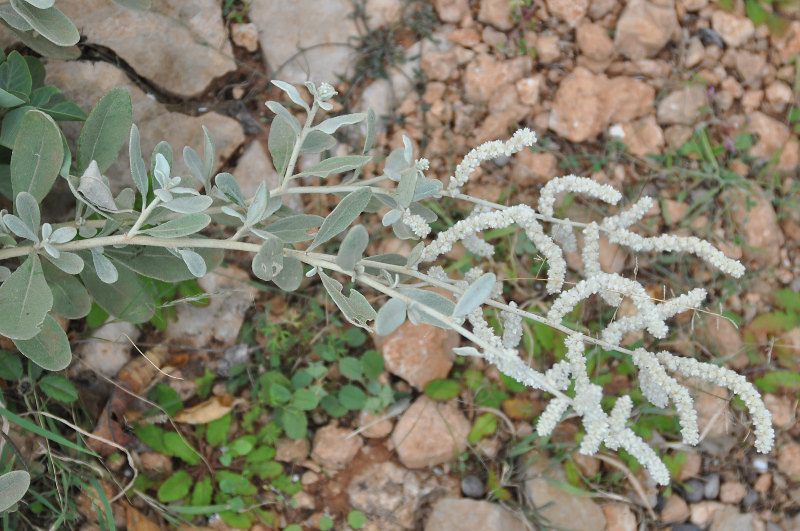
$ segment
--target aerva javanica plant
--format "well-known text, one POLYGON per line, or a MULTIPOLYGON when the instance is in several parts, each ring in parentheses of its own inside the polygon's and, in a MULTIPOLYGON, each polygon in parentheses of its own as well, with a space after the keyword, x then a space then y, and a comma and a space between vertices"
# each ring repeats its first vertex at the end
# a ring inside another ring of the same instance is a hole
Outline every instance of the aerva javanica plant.
MULTIPOLYGON (((619 345, 625 333, 645 330, 656 338, 666 337, 668 317, 700 305, 707 295, 701 288, 662 302, 652 300, 638 281, 602 271, 599 262, 599 235, 637 252, 681 252, 693 254, 725 273, 739 278, 745 268, 700 238, 665 235, 645 238, 629 230, 653 205, 647 196, 599 223, 579 223, 553 217, 556 195, 571 191, 615 206, 623 196, 613 188, 576 175, 553 179, 542 188, 537 208, 526 205, 505 206, 463 194, 461 188, 482 161, 518 152, 536 143, 535 133, 523 128, 507 141, 491 141, 472 150, 457 167, 447 186, 424 175, 429 161, 414 158, 410 140, 386 157, 383 175, 365 179, 360 172, 369 161, 375 130, 373 112, 342 115, 315 122, 319 110, 331 111, 335 92, 329 84, 305 84, 314 101, 309 106, 294 85, 273 81, 306 116, 303 124, 280 102, 266 102, 275 116, 270 129, 269 150, 281 183, 271 191, 263 182, 251 198, 245 198, 231 173, 213 174, 216 153, 207 129, 202 157, 189 146, 182 153, 191 176, 173 176, 173 151, 164 141, 155 148, 148 167, 142 158, 138 130, 132 123, 130 96, 118 88, 104 96, 88 117, 78 142, 74 170, 65 180, 77 201, 75 219, 65 223, 41 223, 39 205, 56 180, 63 159, 54 145, 39 143, 40 149, 15 150, 10 164, 15 213, 0 212, 0 279, 0 333, 12 339, 22 354, 48 370, 62 370, 71 360, 68 338, 49 311, 74 320, 89 313, 91 299, 115 318, 138 323, 149 320, 155 304, 140 277, 174 282, 204 275, 219 264, 226 249, 253 252, 252 274, 288 292, 298 289, 304 276, 316 277, 350 323, 384 336, 407 320, 457 331, 473 345, 454 349, 458 355, 481 357, 515 380, 553 395, 535 427, 539 435, 547 436, 570 408, 582 421, 585 431, 579 451, 592 455, 604 444, 611 449, 623 448, 650 471, 657 483, 668 484, 670 474, 653 449, 627 426, 633 405, 630 396, 620 396, 608 412, 602 407, 603 389, 589 380, 585 351, 588 344, 628 354, 639 371, 639 383, 644 396, 657 407, 675 406, 685 444, 696 444, 699 440, 697 417, 690 394, 674 374, 727 386, 745 402, 753 416, 756 449, 768 453, 774 444, 770 416, 754 387, 734 371, 663 351, 629 350, 619 345), (455 281, 435 262, 458 241, 478 257, 491 257, 495 249, 479 235, 484 230, 518 225, 548 262, 546 290, 555 298, 546 316, 532 313, 504 301, 495 275, 476 267, 455 281), (351 225, 364 213, 388 208, 381 221, 400 239, 426 239, 437 216, 419 201, 454 197, 476 205, 471 214, 426 242, 419 242, 408 257, 392 254, 364 257, 370 237, 364 224, 351 225), (542 373, 532 368, 517 355, 525 317, 566 333, 567 357, 542 373), (617 319, 595 338, 566 326, 561 321, 578 303, 594 294, 613 307, 626 295, 632 298, 639 313, 617 319), (340 127, 365 123, 366 139, 361 154, 329 157, 301 172, 294 171, 300 154, 328 152, 336 143, 333 135, 340 127), (331 194, 342 198, 327 217, 295 212, 281 202, 285 194, 331 194), (105 172, 127 139, 133 187, 113 195, 105 172), (576 229, 583 232, 583 280, 567 283, 564 252, 577 250, 576 229), (209 238, 200 234, 212 221, 236 227, 228 239, 209 238), (503 331, 499 337, 484 318, 484 307, 499 309, 503 331), (342 173, 340 185, 300 185, 299 178, 320 179, 342 173), (367 288, 388 298, 378 311, 359 290, 367 288), (320 246, 342 235, 337 255, 321 253, 320 246), (259 243, 240 241, 245 235, 259 243), (336 277, 351 283, 349 290, 336 277)), ((26 142, 57 127, 46 114, 33 110, 23 116, 16 142, 26 142)))

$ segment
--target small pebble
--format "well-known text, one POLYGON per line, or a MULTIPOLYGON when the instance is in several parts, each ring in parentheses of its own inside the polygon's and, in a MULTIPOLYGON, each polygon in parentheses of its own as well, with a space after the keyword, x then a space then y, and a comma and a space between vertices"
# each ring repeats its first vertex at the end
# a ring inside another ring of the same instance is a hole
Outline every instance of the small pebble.
POLYGON ((483 498, 485 491, 483 483, 476 475, 468 475, 462 479, 461 484, 462 493, 467 497, 477 499, 483 498))
POLYGON ((743 508, 748 512, 759 500, 759 495, 756 491, 752 490, 748 490, 748 492, 742 501, 743 508))
POLYGON ((686 481, 684 485, 684 498, 689 503, 695 503, 701 501, 704 495, 704 484, 702 480, 693 478, 686 481))
POLYGON ((764 457, 757 457, 753 459, 752 464, 756 471, 760 473, 764 473, 768 470, 769 466, 767 459, 764 457))
POLYGON ((714 473, 707 476, 705 480, 705 484, 703 490, 703 494, 706 499, 715 499, 719 496, 720 482, 720 477, 718 473, 714 473))
POLYGON ((690 523, 683 523, 681 524, 675 524, 670 527, 671 531, 702 531, 700 527, 690 523))

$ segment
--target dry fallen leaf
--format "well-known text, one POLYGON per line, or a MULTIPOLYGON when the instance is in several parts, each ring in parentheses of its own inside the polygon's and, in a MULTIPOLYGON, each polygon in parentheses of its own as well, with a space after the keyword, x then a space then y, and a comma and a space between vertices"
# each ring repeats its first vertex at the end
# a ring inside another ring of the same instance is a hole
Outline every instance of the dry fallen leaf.
POLYGON ((130 505, 126 505, 126 522, 128 531, 161 531, 158 525, 149 519, 139 511, 130 505))
POLYGON ((207 400, 196 405, 178 412, 173 419, 178 422, 192 424, 204 424, 219 419, 228 413, 239 402, 227 393, 220 396, 213 396, 207 400))

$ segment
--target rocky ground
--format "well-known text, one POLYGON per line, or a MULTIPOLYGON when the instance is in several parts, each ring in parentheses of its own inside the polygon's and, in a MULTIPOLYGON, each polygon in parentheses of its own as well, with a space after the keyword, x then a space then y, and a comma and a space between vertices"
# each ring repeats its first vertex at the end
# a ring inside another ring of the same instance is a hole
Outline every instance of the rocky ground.
MULTIPOLYGON (((541 409, 540 394, 512 389, 493 369, 473 361, 454 364, 448 352, 459 340, 434 328, 407 325, 377 345, 386 368, 379 381, 406 395, 406 409, 391 406, 380 417, 364 411, 333 419, 321 413, 312 416, 308 440, 275 440, 275 459, 303 490, 271 499, 275 529, 298 523, 305 529, 324 528, 324 517, 333 518, 336 529, 409 530, 557 529, 800 530, 800 430, 796 421, 798 380, 784 375, 797 372, 800 325, 796 255, 800 241, 798 112, 800 27, 791 2, 716 2, 709 0, 369 0, 365 1, 165 0, 146 13, 129 12, 106 0, 59 0, 58 7, 73 19, 83 35, 80 61, 47 63, 47 80, 88 111, 109 88, 125 85, 131 93, 145 154, 163 139, 177 148, 202 145, 201 123, 208 127, 217 144, 218 169, 233 172, 249 196, 263 179, 276 182, 266 146, 271 116, 262 102, 283 97, 268 81, 334 81, 341 97, 336 110, 374 108, 382 118, 377 157, 411 138, 417 152, 431 160, 431 176, 446 178, 463 155, 482 141, 508 137, 520 125, 536 130, 541 140, 536 149, 483 167, 467 189, 472 195, 534 202, 541 184, 561 174, 585 175, 625 190, 627 199, 646 193, 661 203, 647 218, 647 231, 699 235, 745 263, 751 271, 743 282, 733 284, 682 258, 676 261, 630 256, 609 244, 600 249, 603 268, 643 275, 658 293, 702 284, 710 290, 709 308, 732 320, 708 313, 680 317, 666 348, 704 359, 717 357, 761 383, 778 434, 775 453, 756 455, 749 440, 747 417, 722 388, 695 388, 704 440, 697 449, 682 446, 670 423, 655 423, 651 440, 671 461, 674 486, 661 490, 629 461, 610 453, 588 459, 575 453, 578 424, 568 420, 545 445, 531 438, 531 422, 541 409), (448 378, 463 382, 476 372, 486 386, 505 395, 495 405, 481 400, 482 385, 464 386, 455 400, 435 401, 422 391, 431 380, 448 378), (498 424, 487 436, 473 438, 476 421, 488 411, 498 424), (751 4, 775 11, 770 25, 759 23, 751 4), (346 519, 353 510, 366 517, 366 524, 346 519)), ((208 306, 176 305, 164 330, 113 322, 94 329, 73 322, 76 362, 71 370, 92 419, 98 416, 111 391, 101 376, 119 379, 137 354, 125 337, 137 342, 142 350, 161 350, 164 363, 185 380, 164 379, 188 405, 200 403, 196 381, 208 366, 218 375, 211 396, 231 398, 225 411, 250 409, 253 399, 244 386, 229 396, 225 377, 257 347, 270 344, 257 315, 291 326, 308 306, 252 287, 247 257, 233 254, 228 267, 199 281, 199 287, 212 295, 208 306)), ((135 496, 113 505, 118 526, 143 531, 170 527, 155 505, 135 496)), ((153 451, 132 437, 143 474, 157 481, 181 470, 203 472, 153 451)), ((615 394, 635 387, 636 380, 607 363, 606 391, 615 394)), ((129 179, 126 156, 107 172, 119 190, 129 179)), ((575 203, 566 212, 575 220, 599 214, 591 204, 575 203)), ((290 204, 313 214, 329 206, 294 198, 290 204)), ((193 523, 228 530, 225 520, 203 517, 193 523)), ((527 301, 526 284, 515 283, 513 297, 527 301)), ((377 241, 374 252, 407 252, 377 241)), ((341 334, 323 322, 314 324, 321 334, 341 334)), ((298 359, 298 364, 321 359, 313 351, 298 359)), ((326 304, 313 285, 303 293, 326 304)), ((80 129, 64 126, 73 140, 80 129)), ((207 450, 214 467, 220 454, 207 450)))

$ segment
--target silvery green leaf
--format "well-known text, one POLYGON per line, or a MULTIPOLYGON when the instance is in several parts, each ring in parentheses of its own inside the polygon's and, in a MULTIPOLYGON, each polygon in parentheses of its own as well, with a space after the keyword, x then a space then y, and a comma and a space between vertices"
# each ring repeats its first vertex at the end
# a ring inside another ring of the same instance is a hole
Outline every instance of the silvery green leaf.
POLYGON ((336 264, 348 271, 352 270, 357 262, 361 259, 366 248, 369 242, 369 235, 366 229, 363 225, 357 225, 352 227, 343 240, 336 258, 336 264))
POLYGON ((177 194, 187 194, 195 196, 199 196, 200 195, 198 191, 192 188, 187 187, 183 186, 174 186, 170 188, 170 192, 177 194))
POLYGON ((136 194, 132 188, 123 188, 114 200, 115 203, 119 212, 132 212, 136 197, 136 194))
POLYGON ((3 217, 3 221, 10 231, 21 238, 24 238, 32 241, 38 244, 39 239, 26 223, 16 216, 11 214, 5 214, 3 217))
POLYGON ((266 226, 264 230, 278 237, 285 243, 295 243, 312 239, 315 236, 307 231, 320 227, 325 219, 317 215, 300 214, 278 220, 266 226))
POLYGON ((55 7, 51 7, 44 9, 40 9, 31 5, 24 0, 11 0, 11 5, 17 13, 29 23, 35 31, 52 43, 56 45, 65 47, 75 45, 78 41, 80 37, 78 30, 68 17, 55 7))
POLYGON ((350 295, 346 298, 342 292, 342 284, 330 277, 321 271, 317 271, 327 292, 348 321, 357 326, 369 329, 367 322, 375 318, 377 314, 365 298, 358 292, 354 289, 350 289, 350 295))
POLYGON ((385 161, 384 170, 385 174, 392 180, 396 182, 400 180, 400 174, 409 167, 409 163, 407 163, 404 157, 404 152, 402 148, 397 148, 391 152, 385 161))
POLYGON ((154 237, 165 238, 179 238, 193 234, 207 227, 211 220, 208 215, 199 213, 188 214, 166 222, 155 227, 142 231, 144 233, 154 237))
POLYGON ((367 164, 372 158, 368 156, 349 155, 347 156, 333 157, 322 161, 304 172, 297 174, 292 178, 317 176, 318 177, 325 178, 331 175, 345 172, 360 168, 367 164))
POLYGON ((284 257, 283 254, 283 242, 274 235, 265 239, 258 252, 253 259, 252 264, 252 270, 256 277, 262 280, 267 281, 272 280, 283 268, 284 257))
POLYGON ((304 81, 304 85, 311 95, 315 97, 316 99, 317 93, 316 86, 311 82, 310 81, 306 81, 305 83, 304 81))
POLYGON ((246 227, 250 227, 260 222, 264 217, 267 209, 269 198, 269 190, 265 183, 262 181, 258 188, 248 209, 245 224, 246 227))
POLYGON ((306 102, 302 98, 298 90, 292 85, 288 83, 282 81, 276 80, 271 80, 271 83, 286 93, 289 97, 294 103, 308 111, 310 110, 306 102))
POLYGON ((48 240, 52 234, 54 232, 50 223, 43 223, 41 229, 42 240, 48 240))
POLYGON ((492 273, 486 273, 476 280, 463 294, 459 299, 453 311, 453 317, 460 318, 465 316, 473 310, 485 302, 490 295, 496 283, 496 276, 492 273))
POLYGON ((430 209, 418 203, 412 203, 409 208, 412 214, 421 216, 427 223, 431 223, 437 220, 438 216, 430 209))
POLYGON ((289 122, 278 114, 273 120, 271 124, 268 139, 268 146, 272 160, 273 165, 278 174, 282 177, 287 168, 288 163, 299 135, 292 128, 289 122))
POLYGON ((399 299, 391 299, 378 311, 375 323, 376 334, 380 336, 389 335, 402 325, 406 318, 406 312, 407 306, 405 302, 399 299))
POLYGON ((76 236, 77 232, 76 228, 69 226, 61 227, 52 232, 51 236, 49 238, 50 242, 54 244, 61 244, 66 243, 70 241, 76 236))
POLYGON ((41 263, 36 254, 31 254, 11 275, 0 287, 0 334, 12 339, 29 339, 38 334, 47 313, 52 308, 53 300, 52 293, 44 278, 41 263))
MULTIPOLYGON (((74 275, 80 273, 84 266, 83 260, 76 254, 71 252, 61 251, 60 252, 58 257, 49 256, 49 261, 62 271, 70 275, 74 275)), ((51 287, 55 288, 51 283, 51 287)), ((64 317, 68 317, 65 314, 64 317)))
POLYGON ((52 118, 43 112, 34 110, 26 113, 22 119, 14 143, 10 163, 10 169, 12 189, 15 195, 22 191, 30 192, 39 202, 49 193, 57 177, 64 158, 64 150, 60 130, 52 118))
POLYGON ((420 242, 414 247, 408 257, 406 264, 407 267, 412 268, 416 266, 419 262, 421 258, 423 252, 425 248, 425 242, 420 242))
POLYGON ((413 165, 413 146, 410 138, 405 135, 403 135, 404 150, 403 151, 404 159, 407 165, 413 165))
POLYGON ((194 276, 199 278, 202 277, 206 274, 206 263, 200 255, 194 251, 189 249, 180 249, 178 251, 187 267, 194 276))
POLYGON ((103 178, 96 161, 92 160, 81 177, 78 190, 87 201, 94 206, 108 212, 117 212, 118 210, 110 189, 103 178))
POLYGON ((214 143, 210 133, 206 126, 202 126, 204 137, 204 177, 202 180, 207 194, 209 193, 211 188, 210 183, 215 168, 216 158, 214 143))
POLYGON ((361 153, 365 155, 372 149, 374 141, 376 129, 376 117, 375 112, 370 108, 367 113, 366 130, 366 134, 363 152, 361 153))
POLYGON ((437 312, 446 316, 451 316, 455 305, 453 301, 435 292, 413 288, 399 288, 398 291, 402 294, 418 303, 409 306, 409 312, 413 309, 417 311, 419 321, 424 323, 429 324, 443 328, 449 328, 449 324, 429 315, 425 312, 425 308, 429 308, 437 312))
POLYGON ((246 204, 240 188, 236 180, 232 174, 228 173, 220 173, 215 178, 215 183, 218 190, 228 200, 242 207, 246 208, 246 204))
MULTIPOLYGON (((53 293, 53 305, 52 310, 57 314, 68 319, 79 319, 86 316, 91 308, 91 300, 83 284, 71 273, 65 271, 51 259, 52 264, 46 261, 42 263, 45 278, 53 293)), ((61 256, 70 255, 80 261, 80 268, 78 272, 83 269, 83 260, 75 254, 63 252, 61 256)))
POLYGON ((22 354, 41 367, 50 371, 60 371, 67 367, 71 361, 71 351, 68 338, 61 326, 51 315, 46 315, 41 328, 34 337, 27 339, 14 339, 13 343, 22 354))
POLYGON ((99 229, 89 226, 85 225, 81 225, 78 230, 79 235, 83 238, 88 239, 94 237, 97 233, 99 229))
POLYGON ((30 31, 33 27, 23 18, 8 4, 2 4, 0 7, 0 17, 10 26, 14 29, 24 32, 30 31))
MULTIPOLYGON (((376 191, 373 196, 382 206, 386 206, 392 209, 399 209, 399 206, 393 197, 389 195, 382 193, 376 191)), ((380 210, 380 206, 376 211, 380 210)))
POLYGON ((335 133, 339 127, 346 125, 351 125, 359 123, 365 120, 367 117, 367 113, 355 113, 351 114, 343 115, 327 119, 314 127, 314 130, 320 131, 324 133, 331 134, 335 133))
POLYGON ((368 188, 361 188, 347 195, 334 209, 323 222, 311 245, 308 248, 309 251, 335 237, 347 228, 363 211, 371 196, 371 190, 368 188))
POLYGON ((130 93, 124 87, 118 87, 111 90, 103 96, 91 112, 85 122, 78 141, 77 154, 77 163, 78 173, 83 173, 91 161, 96 161, 99 173, 107 170, 116 159, 129 134, 132 123, 132 103, 130 93))
POLYGON ((97 275, 101 281, 107 284, 113 284, 119 279, 118 270, 110 260, 106 257, 103 254, 102 248, 95 247, 90 249, 93 261, 93 265, 97 275))
MULTIPOLYGON (((190 279, 194 277, 180 257, 173 256, 167 249, 150 246, 127 246, 119 249, 108 249, 105 254, 119 265, 144 276, 167 282, 175 283, 190 279)), ((205 261, 207 270, 213 270, 221 263, 224 253, 221 249, 201 248, 194 249, 205 261)))
POLYGON ((141 152, 140 135, 136 125, 132 123, 129 139, 129 162, 134 183, 142 196, 146 199, 149 187, 149 181, 141 152))
POLYGON ((136 323, 148 322, 153 315, 155 308, 152 290, 145 286, 137 274, 125 267, 118 267, 119 279, 113 284, 107 284, 101 281, 95 272, 89 253, 81 253, 86 265, 80 274, 81 280, 97 304, 111 315, 121 320, 136 323))
POLYGON ((273 101, 267 101, 265 104, 272 112, 276 114, 276 118, 279 117, 286 121, 286 122, 293 130, 296 136, 300 135, 303 126, 300 123, 284 106, 277 102, 273 101))
POLYGON ((396 192, 396 199, 400 207, 407 208, 410 204, 413 198, 417 180, 418 173, 415 168, 411 167, 402 172, 401 177, 396 192))
POLYGON ((204 164, 199 155, 194 149, 189 146, 185 146, 183 152, 183 158, 186 165, 195 179, 199 182, 205 184, 205 171, 204 164))
POLYGON ((153 172, 155 178, 161 187, 162 188, 168 188, 171 183, 170 175, 171 169, 171 165, 162 153, 155 153, 155 166, 153 172))
POLYGON ((213 202, 213 199, 207 196, 183 196, 185 197, 175 198, 168 202, 161 203, 159 206, 166 208, 174 212, 183 213, 195 213, 202 212, 209 208, 213 202))
POLYGON ((162 188, 154 189, 154 195, 160 199, 164 203, 171 202, 174 198, 171 192, 167 190, 162 188))
POLYGON ((281 289, 288 292, 294 291, 300 287, 303 276, 303 267, 300 261, 291 257, 284 257, 283 262, 283 267, 279 273, 272 278, 272 281, 281 289))
POLYGON ((56 259, 60 258, 60 251, 56 248, 52 246, 49 242, 44 242, 43 247, 48 254, 52 257, 56 259))
POLYGON ((326 133, 312 129, 307 135, 302 145, 301 150, 302 153, 319 153, 330 149, 336 145, 336 139, 332 136, 326 133))
POLYGON ((414 232, 404 223, 395 223, 392 227, 393 232, 396 237, 402 240, 413 239, 418 239, 414 232))
POLYGON ((33 6, 40 9, 45 9, 53 6, 56 0, 23 0, 33 6))
POLYGON ((11 274, 11 273, 10 269, 4 266, 0 266, 0 282, 3 282, 8 279, 8 278, 11 274))
POLYGON ((458 355, 463 356, 482 357, 481 353, 474 347, 468 346, 463 347, 459 347, 453 348, 453 352, 458 355))
POLYGON ((38 234, 41 222, 39 206, 37 200, 30 194, 26 192, 20 192, 16 195, 15 202, 15 210, 18 217, 36 234, 38 234))
MULTIPOLYGON (((161 154, 166 160, 170 169, 173 165, 173 151, 169 143, 165 141, 161 141, 155 147, 151 157, 151 163, 150 170, 152 174, 155 170, 156 164, 156 158, 158 154, 161 154)), ((166 173, 169 174, 169 171, 166 173)))
POLYGON ((113 0, 113 2, 124 7, 128 9, 140 11, 145 11, 151 8, 151 0, 113 0))
POLYGON ((389 226, 395 223, 401 219, 402 215, 402 211, 396 209, 392 209, 385 214, 382 219, 382 226, 389 226))
POLYGON ((30 484, 30 475, 28 472, 19 470, 12 470, 0 476, 0 513, 9 509, 19 502, 26 493, 30 484))
POLYGON ((329 111, 333 109, 333 105, 329 102, 325 101, 320 101, 322 102, 318 102, 319 107, 326 111, 329 111))
POLYGON ((221 207, 221 211, 226 214, 233 217, 237 218, 242 222, 246 221, 245 220, 245 216, 241 213, 226 205, 221 207))
POLYGON ((424 177, 420 177, 417 182, 414 194, 413 201, 419 201, 436 195, 442 190, 443 186, 442 182, 436 179, 432 179, 424 177))

